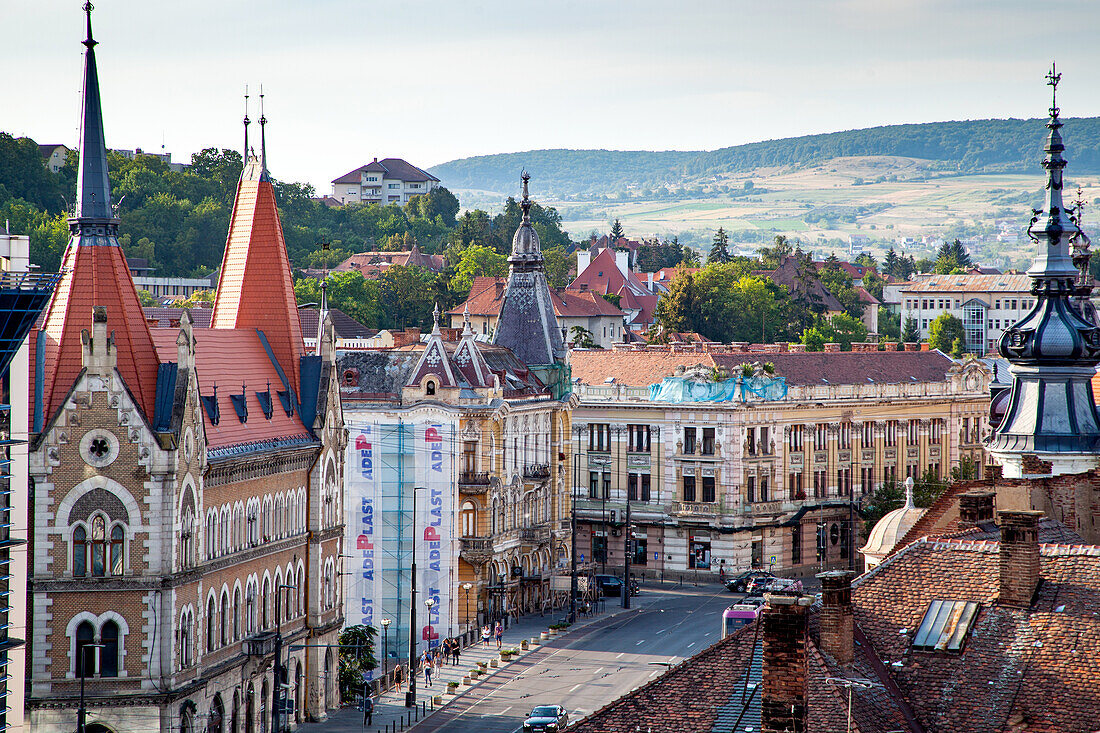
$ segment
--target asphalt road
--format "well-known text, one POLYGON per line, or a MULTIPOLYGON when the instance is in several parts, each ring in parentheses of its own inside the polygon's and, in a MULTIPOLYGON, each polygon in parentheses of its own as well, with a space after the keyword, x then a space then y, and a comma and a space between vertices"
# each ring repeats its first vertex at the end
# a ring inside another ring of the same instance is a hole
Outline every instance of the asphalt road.
POLYGON ((632 610, 601 621, 569 635, 548 642, 463 695, 412 729, 418 733, 442 731, 449 733, 510 733, 519 729, 530 708, 542 704, 561 704, 569 710, 571 720, 580 719, 664 672, 668 664, 676 664, 720 639, 721 611, 739 597, 714 583, 697 588, 648 585, 632 601, 632 610))

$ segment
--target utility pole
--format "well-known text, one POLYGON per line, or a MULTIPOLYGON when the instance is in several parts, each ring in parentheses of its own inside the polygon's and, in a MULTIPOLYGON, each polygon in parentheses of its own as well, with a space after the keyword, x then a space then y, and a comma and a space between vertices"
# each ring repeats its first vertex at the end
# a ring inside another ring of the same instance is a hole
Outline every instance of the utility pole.
POLYGON ((286 677, 286 671, 282 665, 281 658, 282 639, 281 634, 281 615, 280 600, 284 589, 298 590, 295 586, 283 583, 275 587, 275 611, 276 631, 274 655, 274 673, 275 681, 273 693, 274 693, 272 708, 272 733, 279 733, 279 717, 284 705, 284 684, 287 684, 286 677))
POLYGON ((629 488, 627 488, 626 495, 626 510, 624 532, 624 568, 622 608, 626 609, 630 609, 630 567, 631 561, 630 554, 632 534, 631 529, 631 506, 629 492, 629 488))
POLYGON ((410 599, 409 658, 409 688, 406 694, 405 706, 411 708, 416 706, 416 673, 415 669, 416 657, 416 598, 417 594, 416 585, 416 553, 415 549, 416 539, 416 487, 412 488, 412 540, 411 544, 410 599))
POLYGON ((85 733, 86 729, 85 683, 85 679, 87 670, 86 655, 88 649, 100 649, 105 646, 101 643, 88 643, 80 647, 80 697, 79 701, 77 733, 85 733))
MULTIPOLYGON (((577 535, 576 512, 576 500, 577 482, 579 475, 579 446, 578 451, 574 453, 574 462, 573 469, 574 479, 571 489, 571 549, 570 556, 571 566, 569 623, 576 623, 576 597, 578 590, 577 567, 577 535)), ((579 432, 578 439, 579 445, 579 432)))

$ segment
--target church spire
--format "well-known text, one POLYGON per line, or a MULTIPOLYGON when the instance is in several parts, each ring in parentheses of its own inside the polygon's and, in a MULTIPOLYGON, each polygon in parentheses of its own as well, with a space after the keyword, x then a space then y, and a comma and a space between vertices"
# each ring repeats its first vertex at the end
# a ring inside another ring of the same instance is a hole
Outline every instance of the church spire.
POLYGON ((247 163, 249 156, 249 140, 248 129, 251 121, 248 115, 248 103, 249 97, 247 84, 246 83, 244 98, 244 116, 243 120, 244 130, 244 137, 243 160, 247 163))
POLYGON ((1063 199, 1063 170, 1066 165, 1056 93, 1061 76, 1053 65, 1046 79, 1053 90, 1042 164, 1047 173, 1045 209, 1034 210, 1028 234, 1039 251, 1028 273, 1034 281, 1031 290, 1036 299, 1030 312, 1004 332, 999 343, 999 353, 1011 363, 1012 388, 995 399, 990 411, 994 427, 988 450, 1004 466, 1006 478, 1023 475, 1023 457, 1030 454, 1052 463, 1054 474, 1083 471, 1087 463, 1094 467, 1100 447, 1100 423, 1090 383, 1100 361, 1100 329, 1094 321, 1085 319, 1073 300, 1077 293, 1077 271, 1071 255, 1070 243, 1082 235, 1075 217, 1066 211, 1063 199))
POLYGON ((261 83, 259 96, 260 100, 260 106, 261 116, 259 121, 261 136, 261 144, 260 163, 262 170, 266 173, 267 169, 266 148, 266 140, 265 129, 267 122, 264 112, 264 96, 262 84, 261 83))
POLYGON ((531 176, 524 170, 521 175, 522 187, 522 198, 520 202, 522 213, 521 223, 514 235, 511 255, 508 259, 511 270, 522 272, 542 270, 544 261, 541 251, 541 245, 538 235, 531 222, 530 211, 533 203, 529 197, 528 183, 531 176))
MULTIPOLYGON (((84 89, 80 128, 79 150, 80 154, 77 184, 77 197, 74 218, 87 220, 95 219, 102 225, 104 220, 113 220, 110 197, 110 186, 107 170, 107 162, 95 50, 97 43, 93 37, 91 23, 92 3, 86 2, 83 7, 86 17, 86 37, 82 44, 86 47, 83 85, 84 89)), ((117 233, 117 221, 114 226, 117 233)))

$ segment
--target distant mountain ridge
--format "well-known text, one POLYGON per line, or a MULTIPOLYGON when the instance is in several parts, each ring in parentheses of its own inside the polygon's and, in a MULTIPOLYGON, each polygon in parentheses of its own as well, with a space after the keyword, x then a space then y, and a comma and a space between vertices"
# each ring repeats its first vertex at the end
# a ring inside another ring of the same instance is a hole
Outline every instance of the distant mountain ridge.
MULTIPOLYGON (((428 169, 450 189, 472 189, 508 193, 517 190, 520 172, 524 167, 532 174, 534 187, 543 196, 575 197, 633 187, 649 188, 692 184, 716 177, 744 174, 761 167, 814 165, 839 156, 898 156, 933 161, 937 170, 960 173, 1037 172, 1046 133, 1045 119, 986 119, 894 125, 811 135, 732 146, 711 151, 631 151, 552 149, 479 156, 450 161, 428 169)), ((1064 136, 1072 172, 1100 173, 1100 117, 1065 118, 1064 136)))

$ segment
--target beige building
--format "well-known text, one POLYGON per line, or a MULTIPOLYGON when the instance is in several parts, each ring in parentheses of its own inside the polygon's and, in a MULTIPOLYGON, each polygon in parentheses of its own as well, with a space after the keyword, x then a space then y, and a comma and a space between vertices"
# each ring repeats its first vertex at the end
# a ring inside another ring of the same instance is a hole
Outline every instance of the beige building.
POLYGON ((720 347, 686 353, 671 346, 606 352, 573 352, 572 365, 579 405, 574 412, 572 449, 577 465, 578 555, 617 573, 623 568, 626 534, 631 534, 631 572, 649 575, 734 572, 757 566, 792 574, 810 574, 824 567, 856 567, 859 525, 855 510, 862 497, 882 484, 931 471, 944 478, 966 458, 980 468, 988 405, 989 370, 974 359, 960 364, 935 351, 879 352, 751 353, 720 347), (774 362, 776 379, 761 373, 741 379, 741 363, 774 362), (733 378, 713 381, 718 371, 733 378), (631 526, 625 525, 628 495, 631 526))
POLYGON ((332 181, 332 196, 343 204, 367 203, 404 205, 414 196, 428 193, 440 185, 439 179, 402 159, 388 158, 380 160, 376 157, 372 162, 351 171, 332 181))

